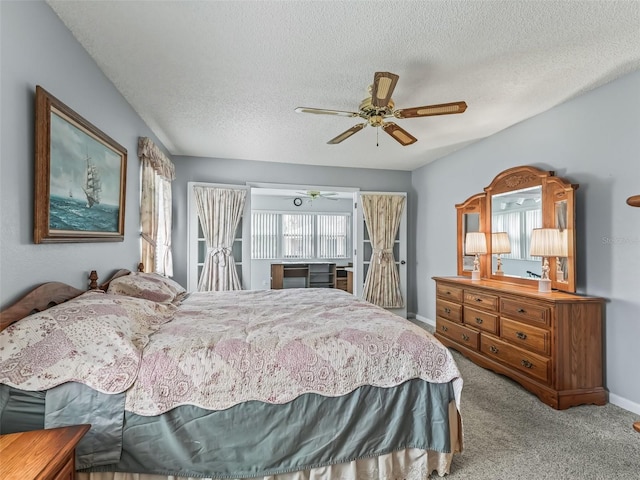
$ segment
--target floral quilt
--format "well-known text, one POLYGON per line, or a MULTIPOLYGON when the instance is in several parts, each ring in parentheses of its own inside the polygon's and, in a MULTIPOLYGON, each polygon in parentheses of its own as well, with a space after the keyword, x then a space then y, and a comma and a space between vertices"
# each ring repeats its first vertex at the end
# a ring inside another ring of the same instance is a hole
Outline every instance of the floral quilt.
POLYGON ((180 306, 172 321, 160 326, 145 349, 137 380, 127 392, 125 409, 143 415, 156 415, 179 405, 190 404, 217 411, 245 401, 256 400, 271 403, 286 403, 305 393, 316 393, 328 396, 341 396, 363 385, 393 387, 413 378, 420 378, 430 382, 443 383, 454 380, 457 400, 463 383, 450 351, 425 330, 398 316, 340 290, 330 289, 285 289, 277 290, 194 293, 180 306))
POLYGON ((149 341, 149 335, 162 323, 171 320, 176 307, 125 296, 110 295, 97 291, 89 291, 70 301, 31 315, 8 327, 0 333, 0 382, 23 390, 42 391, 70 381, 83 383, 98 391, 105 393, 121 393, 131 386, 138 376, 143 350, 149 341))
POLYGON ((23 319, 0 332, 0 382, 25 390, 45 390, 66 382, 78 382, 104 393, 126 393, 126 410, 142 415, 158 415, 180 405, 193 405, 212 410, 221 410, 252 399, 281 405, 309 392, 333 397, 346 394, 361 386, 393 387, 416 377, 435 383, 453 382, 458 405, 462 384, 459 371, 449 351, 424 329, 381 308, 337 289, 285 289, 277 290, 193 293, 178 306, 122 295, 88 292, 70 301, 23 319))

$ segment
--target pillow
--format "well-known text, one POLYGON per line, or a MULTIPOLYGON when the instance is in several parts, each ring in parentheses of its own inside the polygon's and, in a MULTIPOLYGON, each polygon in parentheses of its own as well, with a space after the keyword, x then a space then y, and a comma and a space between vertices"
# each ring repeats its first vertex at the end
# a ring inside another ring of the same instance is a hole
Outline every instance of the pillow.
POLYGON ((125 296, 107 294, 97 291, 88 291, 73 299, 44 311, 35 313, 11 325, 0 333, 0 382, 16 388, 32 391, 45 390, 66 382, 78 382, 104 393, 121 393, 131 386, 138 374, 142 352, 149 341, 149 336, 162 324, 171 320, 177 307, 125 296))
POLYGON ((127 296, 139 298, 165 304, 180 303, 186 294, 186 290, 176 282, 164 276, 154 273, 149 273, 137 272, 114 279, 110 281, 107 293, 127 296))

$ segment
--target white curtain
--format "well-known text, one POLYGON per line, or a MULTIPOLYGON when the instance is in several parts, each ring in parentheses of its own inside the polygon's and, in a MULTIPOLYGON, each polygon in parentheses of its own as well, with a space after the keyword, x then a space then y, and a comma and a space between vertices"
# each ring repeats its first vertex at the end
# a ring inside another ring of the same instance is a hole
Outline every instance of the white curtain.
POLYGON ((141 205, 140 209, 142 245, 141 260, 145 272, 155 272, 169 277, 173 276, 173 267, 171 247, 172 212, 172 195, 171 182, 175 177, 175 169, 173 164, 148 137, 140 137, 138 141, 138 153, 142 166, 141 205))
POLYGON ((372 246, 372 255, 364 286, 363 299, 385 308, 400 308, 404 306, 404 300, 401 295, 398 271, 393 253, 393 248, 406 198, 400 195, 388 195, 362 194, 361 199, 365 222, 372 246))
POLYGON ((203 270, 198 283, 198 291, 242 290, 242 288, 237 272, 232 250, 237 227, 243 212, 246 196, 246 190, 230 189, 214 187, 194 186, 194 192, 198 216, 205 236, 207 248, 203 270))

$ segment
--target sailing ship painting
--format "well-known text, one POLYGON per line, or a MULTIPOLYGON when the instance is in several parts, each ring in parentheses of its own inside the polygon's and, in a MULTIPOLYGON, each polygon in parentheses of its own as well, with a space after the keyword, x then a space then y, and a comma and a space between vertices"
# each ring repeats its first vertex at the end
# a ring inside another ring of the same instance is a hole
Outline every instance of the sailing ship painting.
POLYGON ((52 114, 52 128, 49 209, 49 231, 76 232, 118 233, 120 224, 120 203, 122 176, 122 164, 121 157, 102 142, 87 134, 63 118, 52 114))
POLYGON ((121 145, 37 84, 35 91, 35 182, 33 236, 34 243, 109 242, 124 241, 125 197, 127 162, 127 150, 121 145))
POLYGON ((101 185, 99 172, 96 166, 90 163, 90 158, 87 154, 86 163, 87 161, 86 179, 85 184, 82 188, 85 194, 87 202, 86 207, 91 208, 95 204, 100 204, 100 199, 101 185))

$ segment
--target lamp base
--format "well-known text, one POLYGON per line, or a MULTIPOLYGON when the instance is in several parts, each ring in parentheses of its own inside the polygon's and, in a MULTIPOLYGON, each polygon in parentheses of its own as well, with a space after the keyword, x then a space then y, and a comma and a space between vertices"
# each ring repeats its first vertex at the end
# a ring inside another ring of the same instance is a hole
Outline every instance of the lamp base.
POLYGON ((538 292, 544 293, 548 293, 551 292, 551 280, 549 279, 540 279, 538 282, 538 292))
POLYGON ((494 275, 504 275, 504 271, 500 270, 498 270, 494 272, 494 275))
POLYGON ((481 279, 481 275, 479 270, 473 270, 472 273, 472 281, 477 281, 481 279))

